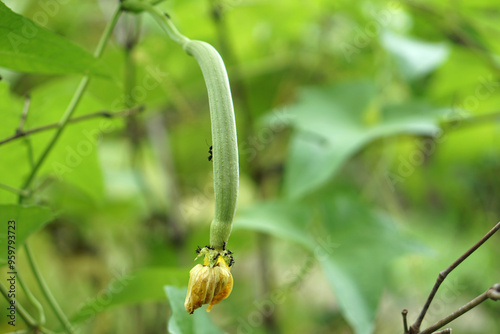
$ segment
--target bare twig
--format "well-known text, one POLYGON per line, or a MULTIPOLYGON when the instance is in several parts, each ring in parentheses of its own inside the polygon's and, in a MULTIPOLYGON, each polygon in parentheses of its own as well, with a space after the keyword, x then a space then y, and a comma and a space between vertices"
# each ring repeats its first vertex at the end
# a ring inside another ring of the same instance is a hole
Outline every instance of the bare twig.
MULTIPOLYGON (((432 333, 436 330, 442 327, 464 314, 488 299, 497 300, 500 296, 500 282, 486 291, 482 294, 458 309, 458 310, 449 315, 428 328, 420 332, 419 334, 427 334, 432 333)), ((442 333, 447 333, 446 330, 442 333)))
MULTIPOLYGON (((469 256, 483 244, 496 232, 500 229, 500 221, 483 237, 472 247, 456 260, 453 264, 443 271, 439 273, 438 277, 434 286, 422 310, 417 319, 414 323, 410 328, 410 334, 416 334, 420 333, 420 327, 424 318, 435 295, 440 286, 449 273, 455 269, 459 265, 469 256)), ((425 333, 432 333, 430 331, 425 333)), ((445 322, 442 326, 444 326, 445 322)), ((434 328, 436 329, 440 327, 434 328)))
POLYGON ((440 330, 442 331, 431 333, 434 334, 450 334, 452 333, 452 329, 450 328, 446 328, 448 329, 440 330))
POLYGON ((496 301, 500 300, 500 283, 497 283, 487 291, 488 297, 489 298, 494 301, 496 301))
POLYGON ((409 332, 407 320, 408 311, 407 309, 403 309, 401 313, 402 314, 404 330, 404 334, 408 334, 409 332))
MULTIPOLYGON (((75 123, 98 117, 112 118, 125 117, 142 112, 145 109, 144 106, 138 106, 133 108, 117 112, 101 111, 97 111, 97 112, 72 118, 69 121, 69 123, 75 123)), ((58 123, 52 123, 46 125, 24 131, 20 131, 21 127, 17 129, 16 134, 10 137, 0 140, 0 145, 7 143, 16 139, 47 130, 57 128, 61 125, 58 123)))

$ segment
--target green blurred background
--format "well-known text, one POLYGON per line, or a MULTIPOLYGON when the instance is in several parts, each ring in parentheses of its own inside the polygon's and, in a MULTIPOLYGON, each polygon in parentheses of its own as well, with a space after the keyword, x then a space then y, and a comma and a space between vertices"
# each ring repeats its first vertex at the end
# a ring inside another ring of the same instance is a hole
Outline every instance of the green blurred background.
MULTIPOLYGON (((26 203, 49 207, 46 226, 30 237, 30 245, 50 289, 80 333, 159 333, 170 332, 197 333, 402 333, 401 309, 406 308, 413 323, 438 275, 500 220, 500 59, 500 7, 497 1, 335 1, 169 0, 158 5, 187 37, 207 41, 218 49, 227 67, 234 99, 240 154, 240 197, 229 248, 235 253, 234 286, 231 296, 206 315, 203 309, 189 317, 181 311, 185 288, 197 245, 207 245, 213 210, 212 164, 207 160, 211 137, 207 94, 199 66, 174 43, 148 15, 123 14, 102 59, 109 77, 94 77, 75 115, 86 115, 100 110, 117 111, 144 104, 145 111, 123 118, 99 118, 68 125, 34 183, 35 192, 26 203)), ((0 68, 1 139, 16 133, 26 94, 32 97, 25 130, 59 121, 81 76, 22 73, 0 68)), ((2 1, 14 11, 32 20, 48 18, 43 26, 92 52, 118 1, 2 1)), ((451 274, 440 289, 423 325, 434 323, 500 281, 500 235, 496 235, 451 274)), ((53 134, 53 129, 1 145, 0 183, 20 188, 31 169, 30 154, 37 159, 53 134)), ((449 325, 458 333, 500 333, 499 304, 488 301, 449 325)), ((47 312, 47 329, 62 330, 43 297, 20 248, 17 267, 47 312)), ((17 196, 0 188, 0 204, 17 204, 17 196)), ((18 300, 33 314, 37 314, 18 287, 18 300)), ((13 331, 2 316, 0 332, 13 331)), ((24 328, 21 318, 16 329, 24 328)), ((2 298, 0 310, 7 308, 2 298)))

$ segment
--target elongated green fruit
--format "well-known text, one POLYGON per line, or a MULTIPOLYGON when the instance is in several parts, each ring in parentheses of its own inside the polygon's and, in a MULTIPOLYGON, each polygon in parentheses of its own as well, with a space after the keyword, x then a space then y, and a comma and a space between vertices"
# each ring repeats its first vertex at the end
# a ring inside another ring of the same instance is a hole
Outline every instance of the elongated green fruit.
POLYGON ((223 61, 218 53, 210 44, 199 41, 190 41, 184 44, 184 50, 198 61, 206 83, 208 93, 211 117, 213 149, 215 207, 215 215, 210 228, 210 245, 220 250, 227 243, 231 230, 237 201, 239 181, 238 158, 237 139, 233 105, 228 78, 223 61))
POLYGON ((211 117, 212 130, 214 177, 215 214, 210 231, 210 245, 218 250, 222 249, 228 241, 231 230, 237 202, 239 182, 238 151, 236 130, 233 105, 228 77, 223 61, 217 51, 209 44, 201 41, 191 40, 181 34, 167 17, 158 12, 155 8, 142 2, 126 0, 122 3, 122 8, 137 11, 143 10, 149 12, 161 25, 172 39, 183 47, 186 53, 194 57, 202 70, 208 93, 211 117))

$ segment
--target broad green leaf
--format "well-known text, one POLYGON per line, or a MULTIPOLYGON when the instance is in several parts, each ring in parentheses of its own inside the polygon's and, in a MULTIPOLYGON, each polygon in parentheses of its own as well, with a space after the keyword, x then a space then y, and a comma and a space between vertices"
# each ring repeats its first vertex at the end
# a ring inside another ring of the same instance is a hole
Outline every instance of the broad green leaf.
POLYGON ((125 305, 136 304, 144 302, 164 300, 164 294, 163 288, 166 284, 170 285, 181 286, 185 284, 189 278, 189 274, 187 270, 175 268, 150 268, 129 274, 124 274, 118 277, 103 291, 93 298, 86 302, 72 318, 72 322, 80 322, 92 317, 98 313, 121 305, 125 305))
POLYGON ((102 66, 98 66, 97 60, 89 53, 85 50, 60 36, 45 29, 29 19, 15 13, 0 1, 0 66, 21 72, 49 74, 59 74, 74 73, 100 75, 106 76, 106 72, 102 66))
POLYGON ((292 207, 288 204, 276 202, 268 202, 238 210, 238 213, 234 223, 234 229, 248 229, 258 231, 283 238, 301 245, 307 248, 312 248, 314 243, 305 232, 307 224, 311 220, 307 211, 300 207, 292 207))
POLYGON ((320 218, 324 223, 326 234, 331 236, 337 247, 319 261, 327 279, 331 286, 344 316, 354 329, 357 334, 368 334, 373 333, 373 325, 382 293, 387 284, 387 269, 394 259, 406 253, 413 251, 423 251, 422 247, 399 230, 389 216, 372 210, 364 203, 351 196, 340 195, 329 193, 315 199, 317 205, 322 208, 320 218))
POLYGON ((188 314, 184 306, 184 303, 187 292, 187 288, 182 289, 172 286, 165 286, 165 291, 171 307, 172 315, 168 322, 168 332, 171 334, 220 334, 224 332, 214 325, 209 315, 204 308, 196 310, 193 314, 188 314))
POLYGON ((288 198, 298 198, 318 188, 334 176, 342 165, 359 150, 365 145, 376 139, 397 134, 417 134, 434 135, 438 130, 436 118, 438 111, 423 103, 415 103, 397 106, 386 107, 380 110, 369 108, 375 93, 375 87, 368 82, 355 82, 323 87, 302 89, 298 102, 287 109, 289 116, 296 131, 291 140, 286 166, 284 187, 288 198))
POLYGON ((315 256, 322 268, 327 279, 333 290, 342 313, 357 334, 367 334, 372 333, 374 320, 383 289, 387 286, 386 270, 395 258, 408 252, 423 251, 422 246, 399 230, 387 215, 370 210, 366 204, 360 201, 348 190, 342 190, 342 195, 332 192, 316 195, 308 205, 293 203, 268 203, 239 211, 235 223, 235 228, 243 228, 260 231, 304 246, 315 256), (317 222, 316 229, 320 229, 320 233, 312 233, 303 222, 305 217, 314 217, 317 222), (271 229, 267 227, 277 222, 271 229), (270 212, 270 218, 265 218, 270 212))
POLYGON ((53 219, 53 215, 49 208, 38 206, 6 205, 0 205, 0 221, 2 227, 0 231, 0 265, 7 264, 8 240, 12 240, 16 242, 10 246, 15 247, 15 252, 17 256, 19 254, 24 243, 30 235, 40 229, 47 223, 53 219), (13 225, 15 229, 7 227, 13 225), (15 221, 15 223, 9 223, 9 221, 15 221))
POLYGON ((21 100, 11 94, 10 90, 10 86, 8 82, 4 81, 0 81, 0 113, 2 122, 2 126, 0 128, 0 140, 15 134, 16 130, 19 126, 20 122, 20 116, 23 108, 23 104, 21 100))
POLYGON ((385 32, 381 38, 382 45, 395 57, 398 66, 403 75, 410 80, 422 77, 437 68, 447 60, 449 53, 449 47, 444 43, 431 43, 417 40, 402 36, 389 32, 385 32))
MULTIPOLYGON (((17 189, 22 188, 22 183, 30 168, 27 158, 28 154, 27 148, 23 139, 20 139, 15 142, 0 146, 0 155, 3 162, 0 165, 0 183, 4 184, 17 189)), ((7 204, 15 204, 18 200, 18 195, 10 191, 0 188, 0 203, 7 204)))
MULTIPOLYGON (((86 192, 95 200, 100 200, 104 193, 101 167, 98 159, 99 143, 102 137, 116 128, 115 121, 103 118, 97 118, 86 121, 68 124, 44 163, 39 173, 40 177, 49 176, 58 181, 64 181, 76 186, 86 192)), ((34 128, 59 121, 71 100, 78 83, 77 78, 64 78, 66 79, 53 81, 39 87, 32 92, 30 111, 26 123, 26 128, 34 128)), ((30 138, 33 148, 34 158, 38 159, 54 135, 54 130, 33 134, 30 138)), ((75 112, 75 117, 105 109, 103 105, 90 94, 85 94, 75 112)))

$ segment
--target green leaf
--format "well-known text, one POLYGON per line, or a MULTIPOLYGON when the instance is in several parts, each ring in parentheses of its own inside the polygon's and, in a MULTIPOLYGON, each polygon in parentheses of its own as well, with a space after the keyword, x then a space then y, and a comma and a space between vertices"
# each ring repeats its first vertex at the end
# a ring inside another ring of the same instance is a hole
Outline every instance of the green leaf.
POLYGON ((381 38, 382 45, 395 57, 398 66, 403 75, 409 79, 414 79, 419 78, 431 72, 442 64, 447 60, 449 53, 449 47, 444 43, 431 43, 409 38, 404 36, 400 36, 386 31, 381 38))
POLYGON ((76 313, 72 318, 72 322, 80 322, 92 317, 101 312, 117 306, 135 304, 150 301, 160 301, 164 299, 164 293, 163 288, 165 284, 180 286, 184 285, 187 281, 189 277, 188 271, 184 269, 172 268, 149 268, 130 274, 124 274, 117 277, 108 287, 93 298, 90 298, 76 313))
POLYGON ((12 244, 15 248, 16 255, 18 255, 21 249, 21 247, 30 235, 36 232, 53 219, 53 215, 49 208, 38 206, 6 205, 0 205, 0 220, 2 228, 0 231, 0 265, 3 265, 7 263, 7 256, 8 248, 7 246, 8 240, 14 240, 16 244, 12 244), (7 227, 13 225, 15 229, 7 227), (8 222, 10 221, 15 221, 14 224, 8 222))
MULTIPOLYGON (((101 200, 104 192, 103 179, 98 158, 99 144, 103 136, 122 126, 120 120, 112 120, 104 118, 97 118, 76 123, 69 123, 50 153, 40 170, 39 177, 50 175, 55 179, 69 183, 84 191, 96 201, 101 200)), ((61 80, 53 80, 32 90, 30 107, 24 128, 26 130, 58 122, 71 100, 79 80, 67 77, 61 80)), ((0 146, 0 154, 9 164, 0 164, 0 182, 16 188, 20 188, 31 169, 29 155, 33 154, 33 161, 37 160, 45 149, 54 134, 54 129, 33 134, 27 137, 18 139, 0 146)), ((4 125, 0 130, 1 139, 13 136, 20 123, 22 107, 22 102, 10 95, 8 86, 0 81, 0 123, 4 125)), ((106 109, 92 94, 85 94, 74 113, 78 116, 106 109)), ((0 200, 4 203, 15 202, 16 197, 4 190, 0 189, 0 200)))
POLYGON ((168 323, 168 332, 172 334, 220 334, 224 332, 215 325, 214 325, 208 313, 203 309, 199 309, 192 314, 189 314, 184 307, 184 302, 187 292, 187 288, 181 289, 171 286, 165 286, 165 292, 169 301, 172 311, 172 315, 168 323))
POLYGON ((386 107, 380 110, 370 108, 371 102, 375 94, 375 88, 370 82, 354 82, 331 86, 303 89, 297 103, 288 108, 289 116, 296 131, 291 141, 286 165, 284 186, 286 194, 291 198, 298 198, 318 188, 335 175, 343 164, 365 145, 376 139, 397 134, 410 134, 433 135, 437 133, 438 129, 436 118, 438 111, 423 103, 418 102, 397 106, 386 107))
MULTIPOLYGON (((76 186, 84 191, 96 201, 100 200, 104 194, 103 178, 98 156, 100 142, 102 137, 116 128, 114 121, 103 118, 96 118, 91 120, 75 123, 70 123, 59 138, 40 170, 40 177, 50 175, 55 179, 69 183, 76 186)), ((35 89, 32 93, 30 113, 26 123, 26 128, 31 128, 41 126, 59 121, 71 100, 78 83, 77 78, 65 78, 61 80, 52 81, 35 89)), ((75 112, 75 116, 89 114, 106 108, 92 94, 85 94, 75 112)), ((39 133, 30 136, 33 148, 35 159, 39 158, 54 134, 53 130, 39 133)))
POLYGON ((355 196, 334 194, 330 193, 314 199, 321 210, 320 220, 324 221, 325 234, 331 236, 337 247, 326 255, 320 262, 326 277, 332 288, 344 316, 354 329, 357 334, 368 334, 373 333, 373 325, 383 290, 388 285, 387 269, 394 259, 406 253, 413 251, 422 251, 423 247, 400 231, 388 215, 369 209, 366 203, 357 200, 355 196))
POLYGON ((348 188, 341 191, 315 194, 310 203, 268 203, 239 211, 234 224, 235 228, 243 228, 260 231, 305 246, 317 259, 333 291, 343 315, 357 334, 372 334, 374 321, 383 289, 389 284, 386 275, 388 267, 395 258, 409 252, 423 251, 423 247, 397 228, 388 215, 368 209, 367 205, 359 200, 354 192, 348 188), (315 230, 320 229, 319 233, 313 234, 304 222, 304 217, 315 217, 315 230), (267 226, 277 222, 272 228, 267 226))
POLYGON ((10 86, 8 82, 4 81, 0 81, 0 113, 2 122, 2 126, 0 128, 0 139, 4 139, 6 137, 14 135, 16 130, 20 124, 20 120, 21 112, 23 108, 23 104, 21 100, 10 93, 10 86))
POLYGON ((313 240, 303 232, 306 228, 307 224, 310 220, 308 216, 308 212, 299 206, 293 207, 286 203, 274 202, 265 202, 267 203, 257 204, 255 206, 239 209, 237 216, 234 222, 234 229, 248 229, 274 235, 296 243, 308 248, 312 248, 314 244, 313 240))
MULTIPOLYGON (((8 162, 0 164, 0 182, 15 188, 19 188, 29 168, 26 162, 27 154, 23 138, 15 142, 11 142, 6 144, 0 145, 0 155, 3 161, 8 162), (14 168, 11 166, 17 166, 14 168)), ((9 84, 4 81, 0 81, 0 124, 3 124, 0 128, 0 139, 4 139, 15 134, 16 130, 19 126, 23 107, 23 102, 18 98, 11 94, 9 84)), ((0 203, 6 204, 9 203, 17 203, 17 195, 7 191, 0 189, 0 203)))
POLYGON ((45 29, 29 19, 17 14, 10 10, 7 6, 0 2, 0 17, 2 18, 0 24, 0 66, 14 70, 28 73, 57 74, 75 73, 107 76, 104 66, 98 66, 97 60, 89 53, 85 50, 60 36, 45 29))

